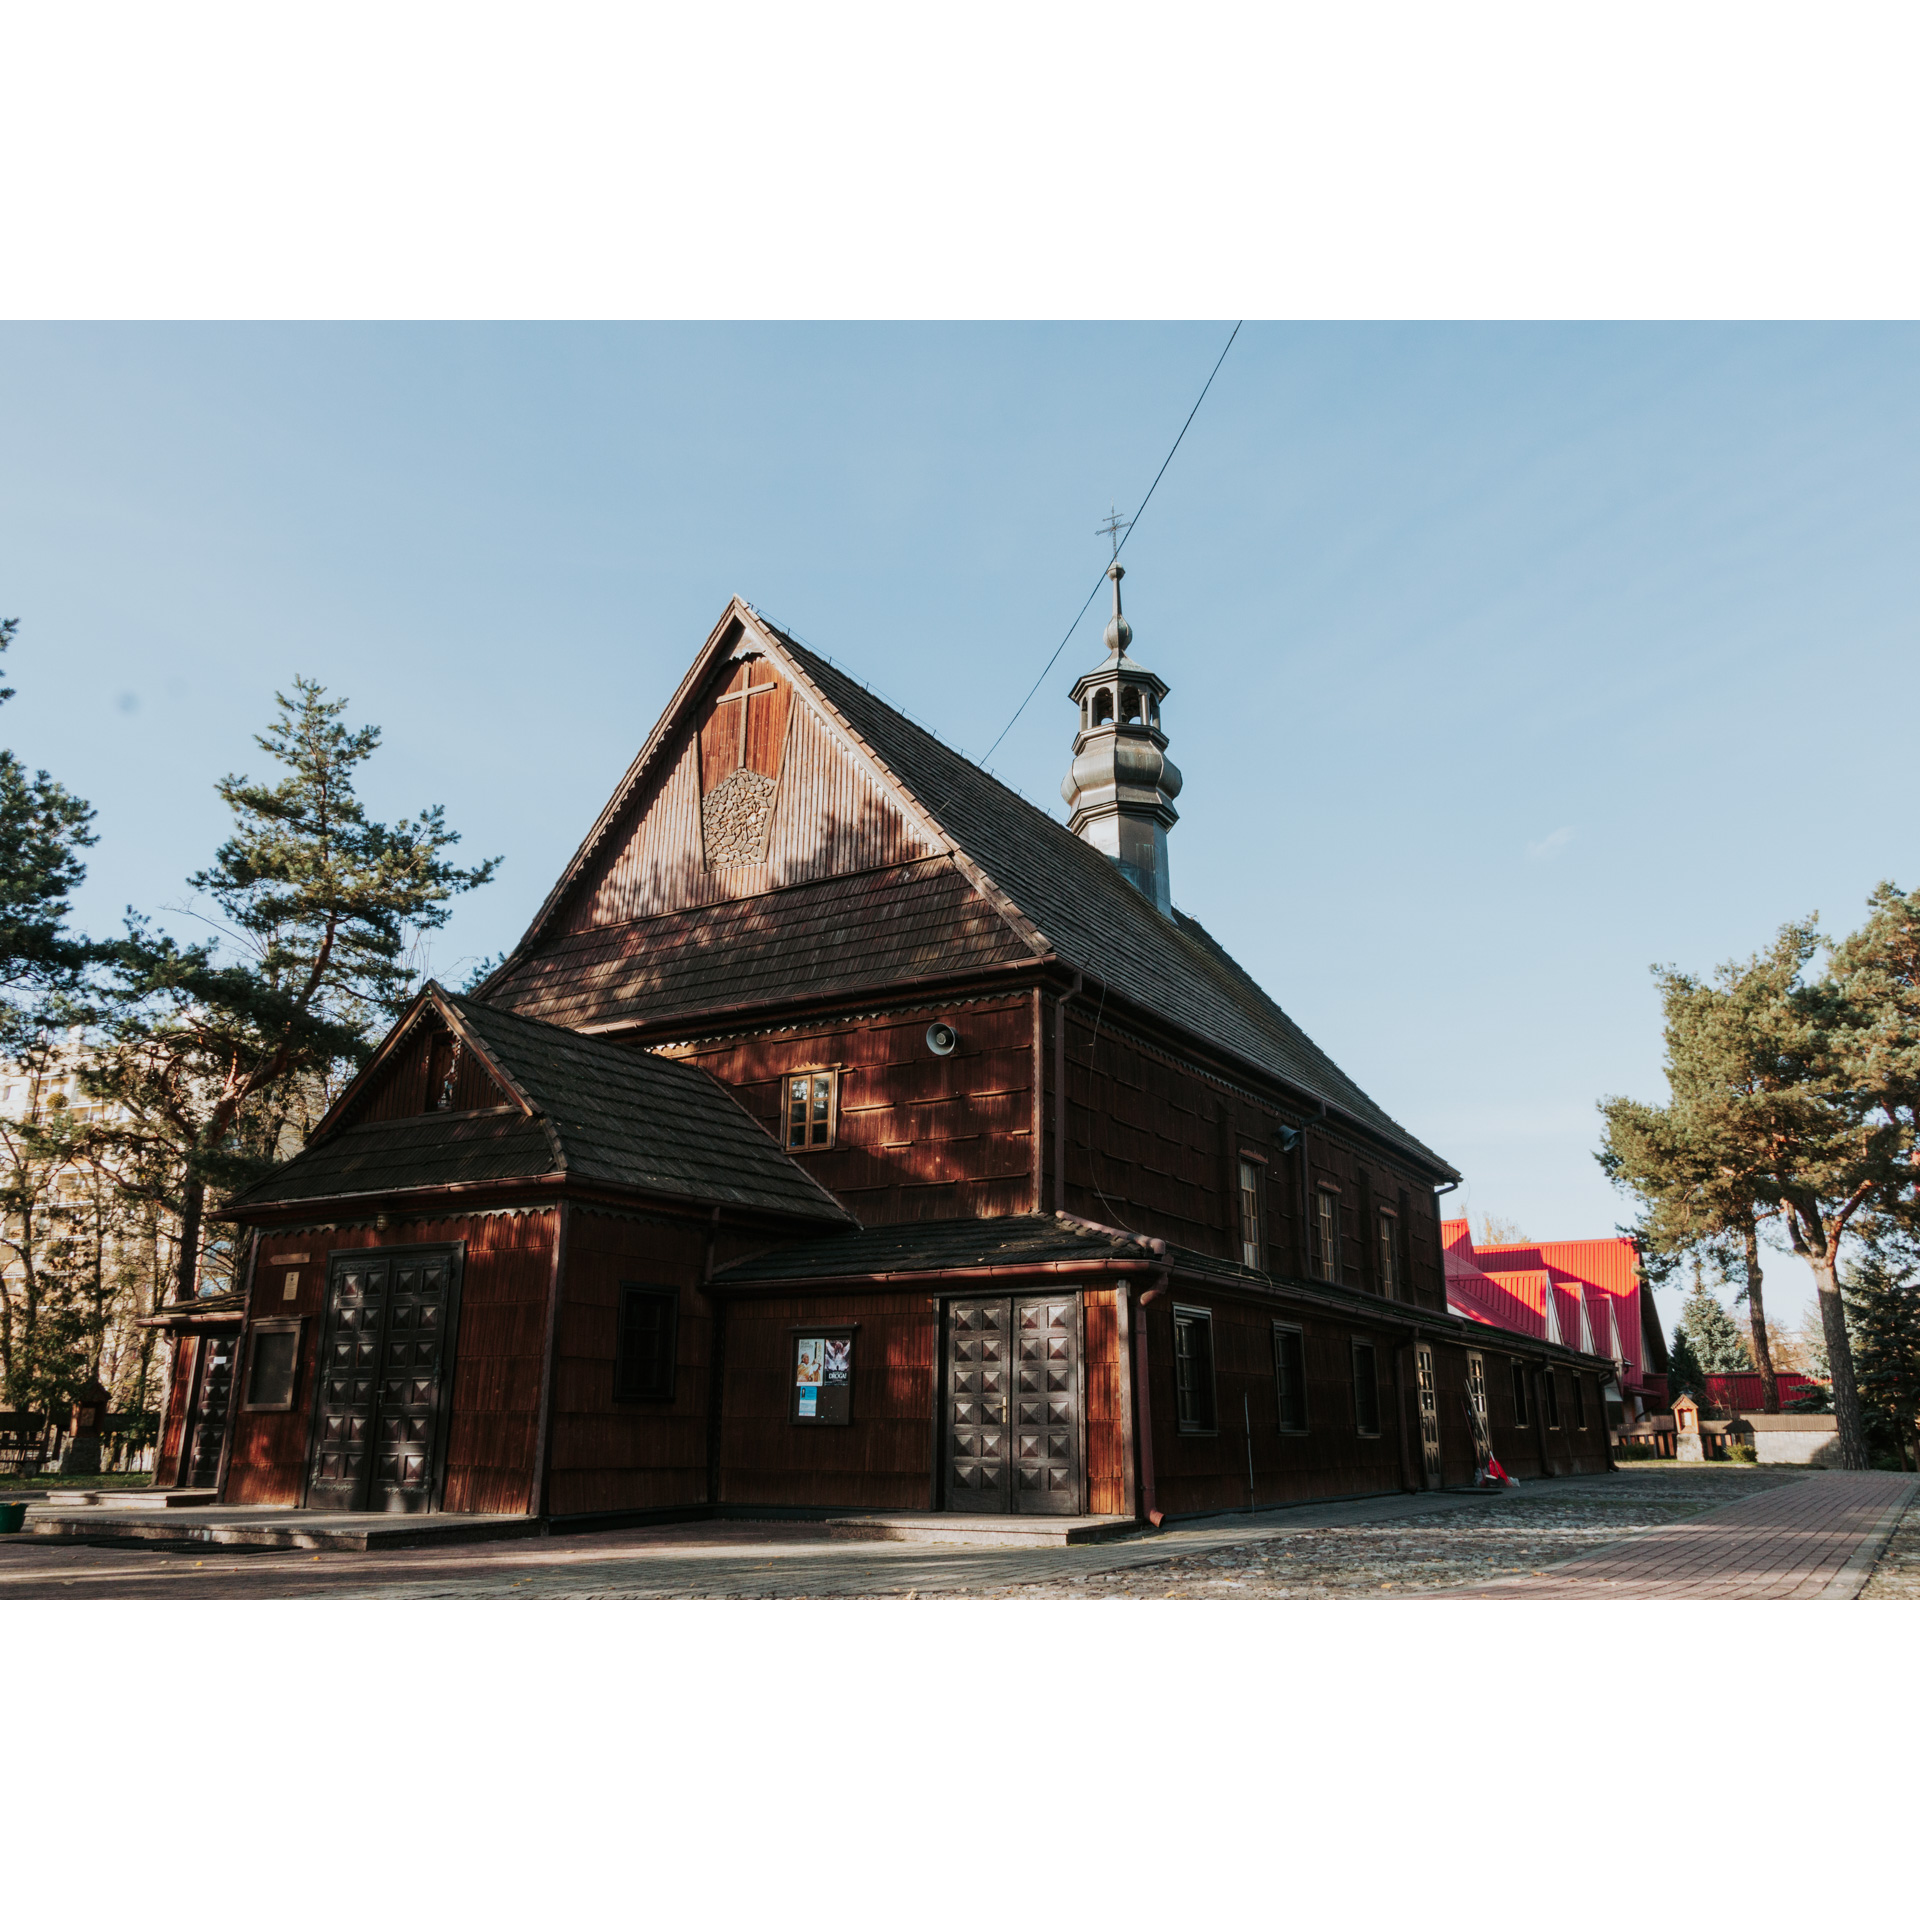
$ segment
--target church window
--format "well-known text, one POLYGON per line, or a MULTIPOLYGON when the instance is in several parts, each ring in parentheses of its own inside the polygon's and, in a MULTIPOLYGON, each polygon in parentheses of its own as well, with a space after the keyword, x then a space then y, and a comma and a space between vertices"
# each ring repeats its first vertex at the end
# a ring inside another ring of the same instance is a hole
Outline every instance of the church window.
POLYGON ((1393 1210, 1382 1209, 1378 1217, 1378 1235, 1380 1287, 1384 1298, 1395 1299, 1401 1297, 1401 1289, 1398 1254, 1398 1222, 1393 1210))
POLYGON ((836 1075, 830 1071, 815 1070, 789 1076, 786 1082, 785 1121, 785 1143, 790 1151, 815 1150, 833 1146, 837 1116, 836 1075))
POLYGON ((1338 1284, 1340 1277, 1339 1240, 1339 1195, 1337 1190, 1321 1186, 1315 1195, 1315 1257, 1316 1277, 1326 1284, 1338 1284))
POLYGON ((1110 689, 1102 688, 1095 693, 1093 704, 1093 725, 1097 727, 1112 722, 1114 715, 1112 694, 1110 689))
POLYGON ((1513 1424, 1520 1429, 1529 1426, 1529 1414, 1526 1369, 1523 1362, 1515 1360, 1510 1363, 1513 1407, 1513 1424))
POLYGON ((1137 723, 1142 719, 1140 691, 1136 688, 1129 687, 1123 690, 1121 705, 1121 718, 1125 723, 1137 723))
POLYGON ((1174 1308, 1174 1360, 1177 1426, 1181 1434, 1210 1434, 1216 1431, 1214 1364, 1211 1316, 1205 1309, 1174 1308))
POLYGON ((1273 1337, 1279 1428, 1283 1434, 1303 1434, 1308 1432, 1303 1332, 1297 1327, 1274 1323, 1273 1337))
POLYGON ((617 1403, 668 1400, 674 1398, 679 1297, 677 1291, 625 1283, 620 1290, 614 1394, 617 1403))
POLYGON ((1381 1433, 1376 1351, 1371 1341, 1355 1340, 1353 1344, 1353 1380, 1356 1427, 1361 1436, 1376 1437, 1381 1433))
POLYGON ((1239 1161, 1240 1255, 1242 1265, 1261 1269, 1264 1265, 1265 1239, 1262 1202, 1262 1162, 1251 1156, 1242 1156, 1239 1161))

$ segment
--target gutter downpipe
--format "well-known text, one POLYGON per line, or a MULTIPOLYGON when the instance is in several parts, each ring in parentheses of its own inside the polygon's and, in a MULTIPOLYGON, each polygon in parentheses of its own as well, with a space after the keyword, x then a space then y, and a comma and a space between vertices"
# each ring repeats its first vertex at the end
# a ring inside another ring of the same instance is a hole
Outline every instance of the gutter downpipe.
POLYGON ((1153 1286, 1139 1296, 1135 1347, 1136 1395, 1139 1411, 1141 1497, 1147 1521, 1155 1528, 1163 1526, 1165 1515, 1158 1509, 1153 1449, 1153 1427, 1149 1379, 1149 1343, 1146 1307, 1167 1295, 1173 1275, 1173 1262, 1163 1240, 1155 1239, 1148 1244, 1164 1268, 1153 1286))

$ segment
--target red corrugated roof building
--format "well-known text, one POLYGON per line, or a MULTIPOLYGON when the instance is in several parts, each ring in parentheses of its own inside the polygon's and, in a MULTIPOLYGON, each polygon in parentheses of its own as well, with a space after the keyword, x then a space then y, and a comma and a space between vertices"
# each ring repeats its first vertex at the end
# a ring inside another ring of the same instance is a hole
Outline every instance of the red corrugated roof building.
POLYGON ((1468 1221, 1460 1217, 1441 1222, 1449 1310, 1463 1318, 1543 1339, 1616 1361, 1623 1398, 1633 1417, 1665 1411, 1668 1404, 1665 1343, 1631 1243, 1626 1237, 1474 1247, 1468 1221))

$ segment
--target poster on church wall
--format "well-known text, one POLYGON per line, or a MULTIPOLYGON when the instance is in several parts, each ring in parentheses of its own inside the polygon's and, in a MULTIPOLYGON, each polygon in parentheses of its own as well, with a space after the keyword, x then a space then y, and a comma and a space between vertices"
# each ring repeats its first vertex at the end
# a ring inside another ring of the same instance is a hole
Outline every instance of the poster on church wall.
POLYGON ((844 1425, 850 1422, 851 1398, 853 1329, 847 1328, 796 1332, 792 1337, 792 1360, 790 1421, 812 1425, 844 1425))

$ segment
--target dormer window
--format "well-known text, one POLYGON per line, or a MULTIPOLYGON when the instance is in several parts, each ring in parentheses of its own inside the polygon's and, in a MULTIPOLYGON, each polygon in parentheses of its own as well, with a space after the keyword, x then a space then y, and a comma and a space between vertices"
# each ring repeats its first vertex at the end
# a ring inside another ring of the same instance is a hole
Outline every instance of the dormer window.
POLYGON ((1112 722, 1114 717, 1113 701, 1111 689, 1103 687, 1095 693, 1093 703, 1093 726, 1098 727, 1112 722))

